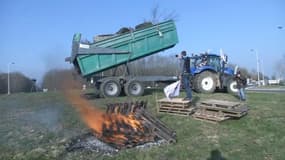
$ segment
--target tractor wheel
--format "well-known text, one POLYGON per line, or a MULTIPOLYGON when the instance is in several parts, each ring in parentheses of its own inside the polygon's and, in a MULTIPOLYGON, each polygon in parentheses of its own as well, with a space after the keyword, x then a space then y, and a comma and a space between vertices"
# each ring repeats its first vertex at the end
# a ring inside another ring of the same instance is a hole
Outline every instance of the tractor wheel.
POLYGON ((192 84, 191 84, 194 91, 199 93, 199 91, 198 87, 199 89, 198 84, 199 74, 195 75, 193 80, 192 84))
POLYGON ((139 96, 143 95, 144 91, 144 87, 141 82, 140 82, 136 80, 129 80, 124 86, 124 90, 126 95, 129 96, 139 96))
POLYGON ((204 93, 213 93, 215 91, 216 87, 216 82, 215 75, 212 73, 208 71, 204 71, 206 72, 202 72, 201 74, 197 75, 195 82, 196 83, 195 85, 195 89, 197 92, 204 93))
POLYGON ((237 93, 238 92, 237 85, 236 81, 235 81, 232 79, 230 79, 227 84, 227 92, 230 93, 237 93))
POLYGON ((115 97, 119 96, 121 92, 121 88, 122 88, 118 80, 114 79, 107 79, 105 80, 104 80, 100 86, 100 90, 101 94, 105 97, 115 97))

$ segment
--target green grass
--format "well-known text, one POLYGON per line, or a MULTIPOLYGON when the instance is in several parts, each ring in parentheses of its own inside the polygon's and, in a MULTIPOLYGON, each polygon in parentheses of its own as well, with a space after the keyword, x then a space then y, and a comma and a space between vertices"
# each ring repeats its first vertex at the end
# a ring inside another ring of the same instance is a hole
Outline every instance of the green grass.
MULTIPOLYGON (((41 93, 2 95, 0 97, 0 159, 107 159, 146 159, 171 159, 212 160, 216 159, 239 160, 280 160, 284 159, 285 153, 285 107, 285 94, 279 94, 253 93, 248 93, 248 99, 247 103, 250 109, 249 114, 240 119, 234 120, 228 120, 219 124, 214 124, 195 120, 190 117, 183 117, 156 113, 156 100, 163 97, 162 91, 153 91, 144 96, 137 98, 124 97, 100 99, 93 99, 89 101, 94 105, 103 109, 107 103, 111 103, 140 100, 147 100, 149 109, 157 117, 177 132, 177 143, 149 148, 144 150, 132 149, 123 150, 113 157, 100 156, 96 153, 82 152, 65 153, 65 145, 69 139, 87 131, 86 127, 75 110, 65 99, 61 93, 52 92, 48 93, 41 93)), ((195 100, 218 99, 237 101, 236 97, 232 95, 219 93, 209 95, 203 94, 194 94, 195 100)))

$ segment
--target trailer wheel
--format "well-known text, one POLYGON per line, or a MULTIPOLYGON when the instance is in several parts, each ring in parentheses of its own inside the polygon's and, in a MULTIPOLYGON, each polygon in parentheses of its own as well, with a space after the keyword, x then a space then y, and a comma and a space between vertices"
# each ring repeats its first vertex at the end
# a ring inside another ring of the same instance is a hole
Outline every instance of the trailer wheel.
POLYGON ((101 94, 105 97, 116 97, 120 95, 121 91, 121 86, 118 80, 114 79, 106 79, 108 80, 104 80, 100 86, 100 90, 101 94))
POLYGON ((140 81, 134 80, 129 80, 124 86, 124 90, 127 96, 139 96, 143 95, 144 91, 144 87, 140 81))
POLYGON ((202 72, 201 74, 197 75, 195 82, 196 83, 195 86, 196 86, 195 89, 197 92, 204 93, 213 93, 215 91, 216 87, 216 82, 214 74, 210 72, 206 71, 202 72))
POLYGON ((236 81, 235 81, 232 79, 228 81, 227 86, 227 92, 230 93, 237 93, 238 92, 237 85, 236 81))

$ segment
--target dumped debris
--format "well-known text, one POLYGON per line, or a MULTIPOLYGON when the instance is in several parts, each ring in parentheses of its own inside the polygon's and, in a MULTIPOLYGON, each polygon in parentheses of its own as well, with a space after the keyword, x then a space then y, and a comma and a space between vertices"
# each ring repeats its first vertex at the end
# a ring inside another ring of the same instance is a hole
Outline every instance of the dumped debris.
POLYGON ((150 27, 154 25, 152 22, 144 22, 135 26, 135 29, 131 27, 124 27, 120 28, 117 32, 113 34, 114 33, 110 34, 103 34, 94 36, 93 40, 95 44, 95 42, 97 42, 107 39, 117 36, 124 34, 130 33, 138 30, 144 29, 150 27))

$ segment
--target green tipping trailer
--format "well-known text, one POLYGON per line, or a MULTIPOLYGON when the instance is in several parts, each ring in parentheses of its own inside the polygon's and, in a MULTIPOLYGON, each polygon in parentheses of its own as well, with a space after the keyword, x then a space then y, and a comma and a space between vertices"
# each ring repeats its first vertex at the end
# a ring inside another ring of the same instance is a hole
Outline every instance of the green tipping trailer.
MULTIPOLYGON (((108 38, 93 43, 83 44, 81 42, 81 34, 75 34, 73 37, 71 57, 66 58, 66 61, 68 61, 74 65, 76 70, 84 77, 91 77, 108 69, 115 68, 123 64, 126 64, 130 62, 159 52, 175 46, 178 42, 178 37, 174 21, 171 20, 164 22, 141 29, 131 31, 128 33, 115 35, 108 38)), ((99 80, 100 86, 99 88, 101 93, 106 97, 118 96, 123 88, 126 94, 136 96, 143 94, 143 87, 140 82, 143 78, 139 79, 135 77, 130 78, 121 76, 119 77, 105 77, 99 80)))

